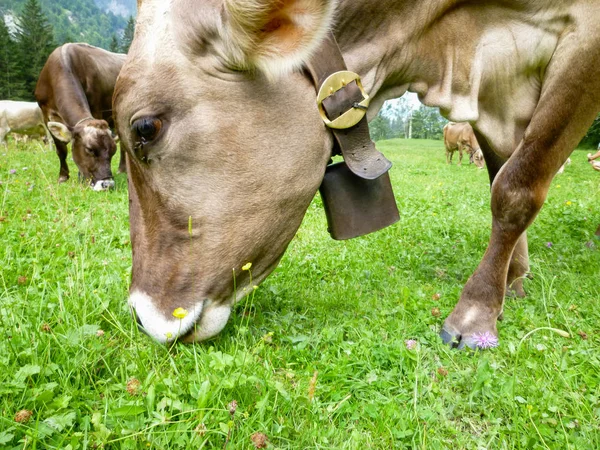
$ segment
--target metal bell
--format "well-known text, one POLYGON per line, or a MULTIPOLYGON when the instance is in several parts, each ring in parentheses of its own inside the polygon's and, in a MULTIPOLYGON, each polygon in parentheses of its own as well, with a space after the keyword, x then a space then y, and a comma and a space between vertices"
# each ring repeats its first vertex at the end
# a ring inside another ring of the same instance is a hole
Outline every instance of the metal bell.
POLYGON ((341 162, 327 166, 324 178, 320 187, 320 191, 328 223, 328 231, 333 239, 342 240, 354 238, 374 232, 393 224, 399 220, 399 212, 395 200, 388 172, 375 179, 370 180, 359 177, 350 170, 344 162, 341 162))

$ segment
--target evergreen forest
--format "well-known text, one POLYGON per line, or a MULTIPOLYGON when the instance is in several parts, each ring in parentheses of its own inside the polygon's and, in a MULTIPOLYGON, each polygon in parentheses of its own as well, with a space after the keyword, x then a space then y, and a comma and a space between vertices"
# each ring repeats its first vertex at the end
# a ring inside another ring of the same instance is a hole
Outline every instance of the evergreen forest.
POLYGON ((34 101, 34 93, 38 76, 51 52, 57 47, 67 42, 85 42, 115 52, 126 53, 133 38, 135 20, 131 15, 128 19, 101 11, 92 0, 1 0, 0 13, 4 20, 0 20, 0 99, 34 101))

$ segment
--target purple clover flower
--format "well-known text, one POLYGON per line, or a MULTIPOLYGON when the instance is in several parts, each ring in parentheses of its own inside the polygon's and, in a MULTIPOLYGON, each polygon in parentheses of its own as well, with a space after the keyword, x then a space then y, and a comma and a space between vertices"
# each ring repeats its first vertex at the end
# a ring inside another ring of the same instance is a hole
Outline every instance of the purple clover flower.
POLYGON ((409 350, 411 350, 415 349, 417 345, 417 341, 413 339, 410 339, 405 341, 406 348, 409 350))
POLYGON ((545 244, 547 248, 551 248, 553 245, 553 243, 552 242, 548 242, 545 244))
POLYGON ((11 174, 16 174, 17 170, 16 172, 16 169, 12 169, 8 172, 11 174))
POLYGON ((497 347, 499 343, 498 338, 490 332, 487 331, 483 333, 474 333, 472 337, 475 344, 477 348, 481 349, 485 349, 497 347))

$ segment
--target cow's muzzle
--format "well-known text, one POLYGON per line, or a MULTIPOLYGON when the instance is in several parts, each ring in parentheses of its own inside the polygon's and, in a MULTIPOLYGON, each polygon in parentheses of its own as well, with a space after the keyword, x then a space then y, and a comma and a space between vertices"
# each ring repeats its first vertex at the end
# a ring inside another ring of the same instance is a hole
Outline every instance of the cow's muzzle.
POLYGON ((100 180, 91 183, 91 186, 94 191, 104 191, 115 188, 115 184, 114 180, 111 178, 109 179, 100 180))

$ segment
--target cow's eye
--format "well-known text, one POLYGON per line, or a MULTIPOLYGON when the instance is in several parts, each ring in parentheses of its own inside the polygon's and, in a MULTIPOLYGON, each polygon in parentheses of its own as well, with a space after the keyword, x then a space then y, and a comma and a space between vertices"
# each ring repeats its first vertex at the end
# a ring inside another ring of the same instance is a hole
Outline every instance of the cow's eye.
POLYGON ((144 144, 148 143, 154 140, 158 135, 162 127, 162 121, 155 117, 145 117, 136 120, 131 127, 132 130, 136 135, 138 139, 139 143, 144 144))

